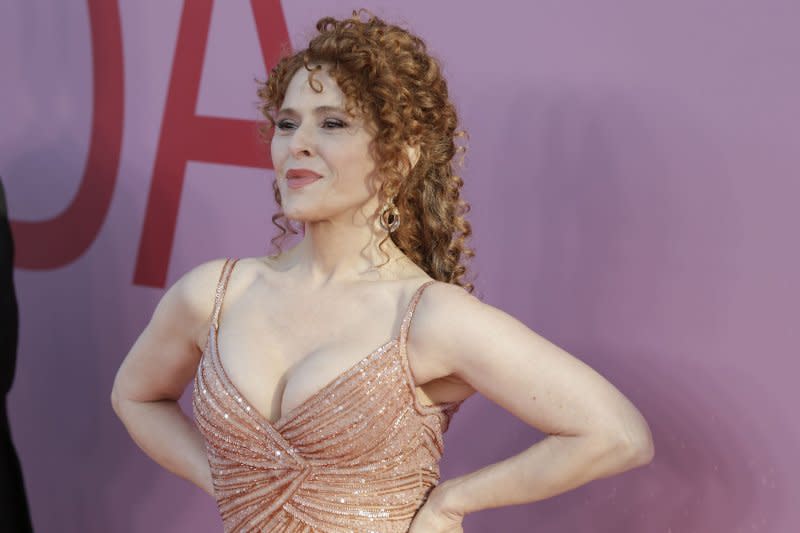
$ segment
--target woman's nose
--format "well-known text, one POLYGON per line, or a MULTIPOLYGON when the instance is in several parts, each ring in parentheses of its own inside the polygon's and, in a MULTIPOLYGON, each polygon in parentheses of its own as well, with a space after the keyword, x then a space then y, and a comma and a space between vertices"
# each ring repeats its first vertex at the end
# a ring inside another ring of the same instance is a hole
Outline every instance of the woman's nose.
POLYGON ((313 143, 314 145, 313 135, 305 125, 302 124, 296 128, 291 137, 289 145, 290 151, 294 157, 302 155, 311 155, 313 151, 313 143))

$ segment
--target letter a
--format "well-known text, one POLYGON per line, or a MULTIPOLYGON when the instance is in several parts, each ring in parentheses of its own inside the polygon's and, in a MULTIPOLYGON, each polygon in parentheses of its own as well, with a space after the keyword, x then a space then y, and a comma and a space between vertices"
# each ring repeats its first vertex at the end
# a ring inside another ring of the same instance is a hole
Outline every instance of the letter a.
MULTIPOLYGON (((163 120, 133 281, 136 285, 164 286, 173 244, 179 205, 187 162, 196 161, 266 168, 273 167, 257 137, 257 122, 237 119, 201 116, 195 114, 212 9, 212 0, 191 0, 184 3, 163 120)), ((276 64, 280 56, 281 46, 288 46, 288 33, 279 0, 252 0, 251 4, 263 57, 268 71, 276 64)))

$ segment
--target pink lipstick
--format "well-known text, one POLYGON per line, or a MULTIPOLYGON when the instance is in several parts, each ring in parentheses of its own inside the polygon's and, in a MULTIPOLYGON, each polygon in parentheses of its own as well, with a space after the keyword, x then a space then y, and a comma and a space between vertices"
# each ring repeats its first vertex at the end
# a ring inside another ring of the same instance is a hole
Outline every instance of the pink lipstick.
POLYGON ((295 189, 301 188, 322 178, 322 175, 308 169, 291 169, 286 172, 287 183, 290 188, 295 189))

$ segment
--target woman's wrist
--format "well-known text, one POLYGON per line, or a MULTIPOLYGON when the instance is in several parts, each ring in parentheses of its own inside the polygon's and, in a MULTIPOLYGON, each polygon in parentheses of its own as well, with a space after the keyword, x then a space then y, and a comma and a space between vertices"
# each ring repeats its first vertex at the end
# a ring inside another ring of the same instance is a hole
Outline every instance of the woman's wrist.
POLYGON ((435 511, 443 515, 463 517, 466 513, 458 501, 457 494, 453 489, 456 484, 453 480, 449 480, 439 483, 431 492, 428 498, 428 502, 435 511))

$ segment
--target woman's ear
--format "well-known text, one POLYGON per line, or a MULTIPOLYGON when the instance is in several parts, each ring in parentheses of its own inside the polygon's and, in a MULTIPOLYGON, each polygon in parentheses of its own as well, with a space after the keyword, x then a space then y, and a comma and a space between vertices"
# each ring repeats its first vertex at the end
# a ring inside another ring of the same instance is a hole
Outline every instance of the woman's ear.
POLYGON ((419 159, 420 155, 420 147, 417 145, 406 145, 406 152, 410 163, 410 167, 409 171, 413 169, 416 165, 419 159))

